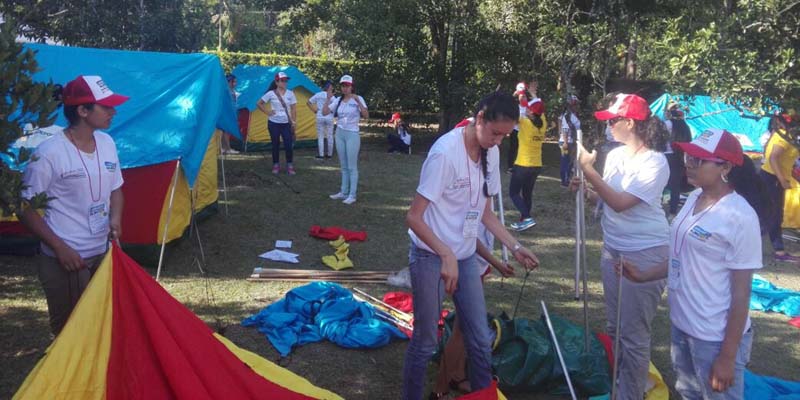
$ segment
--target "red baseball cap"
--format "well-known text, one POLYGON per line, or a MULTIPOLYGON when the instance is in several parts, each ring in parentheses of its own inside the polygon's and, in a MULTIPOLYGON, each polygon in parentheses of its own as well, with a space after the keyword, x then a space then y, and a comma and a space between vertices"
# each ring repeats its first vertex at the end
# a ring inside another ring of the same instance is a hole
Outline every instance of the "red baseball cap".
POLYGON ((647 119, 651 113, 648 104, 645 99, 637 95, 620 93, 616 96, 616 100, 608 109, 595 112, 595 118, 602 121, 611 119, 617 117, 629 118, 642 121, 647 119))
POLYGON ((62 100, 65 105, 70 106, 85 104, 99 104, 110 107, 115 107, 127 101, 129 97, 113 93, 109 87, 104 82, 100 76, 79 76, 66 84, 62 92, 62 100))
POLYGON ((524 92, 527 91, 527 86, 524 82, 520 82, 516 85, 515 90, 516 91, 512 94, 516 95, 524 92))
POLYGON ((544 114, 545 110, 544 104, 541 99, 537 98, 535 99, 529 103, 528 107, 528 111, 533 114, 540 115, 544 114))
POLYGON ((696 158, 703 159, 718 159, 730 162, 735 165, 740 166, 744 163, 744 154, 740 143, 734 135, 725 130, 712 128, 705 131, 699 135, 689 143, 673 142, 673 146, 696 158))
POLYGON ((389 121, 387 122, 391 123, 397 120, 401 120, 401 114, 398 112, 394 112, 396 113, 393 113, 389 121))
POLYGON ((279 80, 284 79, 288 80, 291 78, 284 72, 279 72, 275 74, 274 80, 279 80))

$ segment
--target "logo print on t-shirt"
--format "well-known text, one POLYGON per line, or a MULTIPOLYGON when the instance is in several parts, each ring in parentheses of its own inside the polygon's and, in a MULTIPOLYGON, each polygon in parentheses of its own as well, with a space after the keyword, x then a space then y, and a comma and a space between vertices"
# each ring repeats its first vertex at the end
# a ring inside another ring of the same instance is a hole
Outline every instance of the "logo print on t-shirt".
POLYGON ((81 179, 86 177, 86 173, 83 168, 78 168, 80 169, 70 170, 62 173, 61 176, 62 179, 81 179))
POLYGON ((106 168, 109 172, 113 172, 116 170, 117 164, 117 163, 106 161, 104 164, 106 168))
POLYGON ((702 227, 696 225, 694 226, 693 226, 689 233, 690 236, 704 242, 708 240, 712 235, 711 233, 703 229, 702 227))
POLYGON ((466 188, 470 186, 470 180, 467 176, 462 178, 457 178, 455 182, 451 185, 451 189, 455 189, 454 190, 466 188))

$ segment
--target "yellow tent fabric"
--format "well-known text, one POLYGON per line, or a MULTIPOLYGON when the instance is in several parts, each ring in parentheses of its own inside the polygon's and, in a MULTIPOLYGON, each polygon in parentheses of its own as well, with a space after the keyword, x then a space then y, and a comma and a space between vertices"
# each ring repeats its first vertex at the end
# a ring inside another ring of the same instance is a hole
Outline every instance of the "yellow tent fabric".
POLYGON ((108 362, 111 343, 112 301, 111 266, 112 260, 109 250, 62 331, 56 338, 12 399, 18 400, 28 399, 37 400, 46 399, 81 400, 104 399, 106 392, 106 366, 108 362))
MULTIPOLYGON (((317 136, 316 129, 316 115, 307 107, 307 102, 313 94, 302 87, 296 87, 293 91, 297 99, 297 113, 296 140, 300 141, 305 140, 316 140, 317 136)), ((260 109, 256 108, 250 114, 247 142, 254 144, 264 144, 271 142, 267 126, 267 115, 263 113, 260 109)))
POLYGON ((785 192, 784 209, 784 215, 782 223, 782 227, 796 229, 800 228, 800 187, 794 186, 785 192))
POLYGON ((647 392, 645 400, 669 400, 669 391, 660 373, 652 362, 651 362, 649 366, 648 378, 649 382, 647 383, 653 385, 647 392))

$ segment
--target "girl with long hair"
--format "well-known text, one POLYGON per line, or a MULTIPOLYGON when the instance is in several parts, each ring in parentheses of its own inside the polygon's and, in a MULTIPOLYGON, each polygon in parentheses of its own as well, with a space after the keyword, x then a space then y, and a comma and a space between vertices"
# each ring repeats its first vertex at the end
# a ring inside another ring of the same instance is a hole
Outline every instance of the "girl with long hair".
POLYGON ((743 373, 750 356, 753 334, 749 317, 749 306, 752 278, 755 270, 762 268, 762 247, 760 223, 769 213, 770 204, 751 160, 745 156, 737 139, 726 130, 712 129, 704 132, 690 143, 677 143, 676 147, 684 151, 687 179, 697 189, 690 194, 684 206, 673 220, 670 233, 669 260, 654 268, 643 269, 628 261, 618 268, 629 279, 639 282, 668 279, 671 331, 671 357, 676 376, 675 390, 685 399, 743 399, 744 391, 743 373))
POLYGON ((332 199, 339 200, 348 205, 355 203, 357 199, 357 189, 359 176, 358 167, 358 159, 361 143, 358 124, 361 118, 367 118, 369 114, 366 103, 362 97, 356 94, 353 78, 349 75, 343 75, 340 80, 342 95, 331 100, 323 106, 323 115, 333 115, 336 120, 334 131, 337 152, 340 162, 342 180, 339 193, 328 196, 332 199))
POLYGON ((473 120, 465 126, 454 129, 440 137, 431 148, 423 165, 416 193, 406 217, 411 241, 409 261, 415 315, 413 335, 407 350, 404 364, 402 399, 420 400, 423 396, 427 365, 437 345, 437 325, 445 293, 452 295, 458 315, 468 357, 469 379, 472 390, 479 390, 491 384, 491 351, 490 334, 486 321, 486 308, 481 279, 482 269, 475 260, 480 223, 510 250, 514 257, 529 270, 538 266, 538 259, 531 251, 523 247, 505 228, 491 211, 488 193, 496 193, 500 186, 498 146, 519 120, 518 101, 508 94, 496 92, 483 98, 478 104, 473 120))
POLYGON ((538 100, 525 109, 528 116, 519 120, 518 150, 509 185, 509 196, 520 213, 520 220, 511 224, 512 229, 518 231, 524 231, 536 225, 532 212, 533 203, 532 196, 535 184, 542 167, 542 147, 547 127, 547 123, 544 113, 544 104, 539 98, 538 100))
POLYGON ((296 173, 293 163, 293 145, 295 137, 294 130, 297 119, 296 105, 297 101, 295 94, 287 88, 290 77, 285 72, 278 72, 267 91, 257 103, 258 109, 268 115, 268 130, 270 134, 273 166, 272 173, 276 174, 280 173, 280 145, 282 139, 285 152, 287 173, 292 176, 296 173))

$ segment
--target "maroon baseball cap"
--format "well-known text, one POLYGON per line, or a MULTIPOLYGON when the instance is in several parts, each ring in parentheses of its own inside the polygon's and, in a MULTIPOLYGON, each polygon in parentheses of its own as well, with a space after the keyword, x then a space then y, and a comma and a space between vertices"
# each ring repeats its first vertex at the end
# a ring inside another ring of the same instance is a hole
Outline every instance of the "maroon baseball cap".
POLYGON ((690 156, 701 159, 716 159, 730 162, 735 165, 740 166, 744 163, 744 154, 740 143, 734 135, 725 130, 712 128, 703 132, 690 142, 675 142, 671 145, 683 151, 690 156))
POLYGON ((275 74, 274 80, 279 80, 283 79, 288 80, 291 78, 284 72, 279 72, 275 74))
POLYGON ((608 109, 595 112, 595 118, 602 121, 618 117, 628 118, 641 121, 646 120, 651 114, 648 104, 645 99, 637 95, 620 93, 616 96, 616 100, 608 109))
POLYGON ((100 104, 105 106, 114 107, 123 103, 129 99, 129 97, 113 93, 109 87, 104 82, 100 76, 79 76, 65 85, 62 94, 62 100, 65 105, 70 106, 85 104, 100 104))

